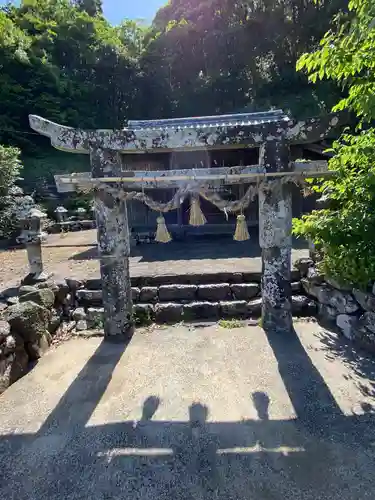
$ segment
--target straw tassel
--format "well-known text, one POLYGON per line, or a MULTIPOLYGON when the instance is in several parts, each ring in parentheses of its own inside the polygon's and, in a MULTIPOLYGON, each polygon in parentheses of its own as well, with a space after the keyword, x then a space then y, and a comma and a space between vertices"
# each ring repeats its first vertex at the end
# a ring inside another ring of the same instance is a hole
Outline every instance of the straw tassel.
POLYGON ((245 216, 241 214, 237 216, 237 221, 236 228, 234 236, 234 240, 237 241, 245 241, 250 239, 250 235, 249 234, 245 216))
POLYGON ((190 212, 189 224, 196 227, 203 226, 207 221, 201 209, 200 204, 199 197, 194 195, 191 199, 190 212))
POLYGON ((155 236, 155 241, 162 243, 167 243, 171 241, 172 239, 170 234, 166 226, 165 220, 163 216, 161 214, 157 219, 157 228, 155 236))

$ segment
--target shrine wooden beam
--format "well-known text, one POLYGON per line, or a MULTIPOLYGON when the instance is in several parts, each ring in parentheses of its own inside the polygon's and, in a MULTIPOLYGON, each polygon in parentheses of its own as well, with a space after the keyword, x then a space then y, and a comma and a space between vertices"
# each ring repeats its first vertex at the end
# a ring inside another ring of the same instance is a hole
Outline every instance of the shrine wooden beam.
POLYGON ((201 169, 191 169, 156 171, 135 171, 123 172, 122 177, 102 177, 94 179, 90 172, 58 175, 55 175, 55 181, 58 192, 62 193, 75 191, 77 187, 88 185, 95 183, 120 183, 126 186, 134 189, 167 188, 173 188, 180 187, 183 182, 205 181, 209 184, 230 184, 249 183, 256 182, 265 177, 280 177, 285 175, 303 177, 315 177, 332 175, 333 172, 328 171, 327 162, 319 160, 308 162, 293 162, 292 165, 293 170, 286 172, 268 172, 260 165, 228 167, 217 167, 201 169))

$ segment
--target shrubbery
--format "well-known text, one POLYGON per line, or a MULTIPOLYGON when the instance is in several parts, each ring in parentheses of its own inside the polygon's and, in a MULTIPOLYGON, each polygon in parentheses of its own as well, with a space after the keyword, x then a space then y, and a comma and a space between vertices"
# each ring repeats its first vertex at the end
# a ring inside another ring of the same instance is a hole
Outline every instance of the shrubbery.
POLYGON ((329 208, 315 212, 298 220, 294 220, 294 234, 310 238, 322 251, 323 258, 321 265, 326 272, 339 279, 348 280, 364 287, 375 278, 375 129, 361 130, 366 122, 371 124, 375 117, 375 3, 371 0, 350 0, 349 5, 349 14, 337 16, 334 20, 336 27, 328 32, 321 41, 319 50, 302 56, 297 64, 297 68, 306 70, 312 82, 322 79, 332 80, 340 84, 347 93, 336 106, 335 110, 349 110, 358 116, 358 135, 344 134, 340 140, 334 143, 333 148, 335 155, 329 162, 329 168, 335 171, 336 176, 323 182, 313 183, 314 189, 328 196, 330 201, 329 208))

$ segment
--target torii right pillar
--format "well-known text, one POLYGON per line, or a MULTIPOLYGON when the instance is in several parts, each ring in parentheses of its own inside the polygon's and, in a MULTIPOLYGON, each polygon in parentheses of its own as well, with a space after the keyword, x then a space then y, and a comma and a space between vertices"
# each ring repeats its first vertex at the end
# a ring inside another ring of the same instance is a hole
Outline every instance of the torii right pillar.
POLYGON ((304 121, 297 121, 291 120, 286 123, 270 126, 264 142, 260 145, 260 155, 259 162, 268 174, 276 173, 275 177, 271 177, 272 182, 262 184, 259 190, 259 240, 262 251, 262 326, 266 332, 290 332, 293 327, 291 301, 291 262, 292 240, 291 234, 292 224, 292 202, 291 183, 285 182, 285 176, 294 169, 290 157, 290 144, 314 143, 321 140, 339 123, 339 117, 332 115, 317 119, 312 118, 304 121))
MULTIPOLYGON (((265 331, 276 331, 282 333, 292 330, 291 293, 290 279, 291 275, 291 250, 292 200, 290 184, 283 182, 281 176, 272 181, 269 186, 262 184, 259 190, 259 241, 262 252, 262 325, 265 331)), ((271 141, 263 144, 260 149, 260 164, 264 166, 267 172, 287 172, 290 164, 289 157, 289 146, 283 141, 271 141)))

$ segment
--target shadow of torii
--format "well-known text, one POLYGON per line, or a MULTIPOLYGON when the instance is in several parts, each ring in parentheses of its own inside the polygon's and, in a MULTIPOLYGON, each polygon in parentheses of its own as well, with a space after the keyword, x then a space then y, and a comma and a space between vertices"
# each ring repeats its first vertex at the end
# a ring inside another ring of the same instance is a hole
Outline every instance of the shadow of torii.
POLYGON ((244 420, 236 422, 209 422, 209 408, 197 401, 189 406, 189 421, 161 421, 155 419, 161 401, 157 395, 150 395, 144 402, 140 420, 89 426, 88 422, 111 379, 112 373, 128 345, 102 342, 38 432, 26 435, 8 435, 0 437, 0 498, 35 499, 92 499, 181 499, 283 499, 287 498, 338 499, 371 498, 374 485, 373 474, 375 462, 373 443, 375 436, 374 418, 370 413, 360 416, 344 416, 319 372, 314 366, 295 333, 280 336, 271 332, 267 336, 278 363, 279 371, 298 417, 287 420, 269 420, 270 397, 264 392, 249 393, 249 404, 254 403, 259 420, 244 420))

